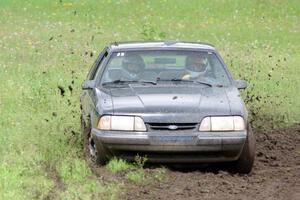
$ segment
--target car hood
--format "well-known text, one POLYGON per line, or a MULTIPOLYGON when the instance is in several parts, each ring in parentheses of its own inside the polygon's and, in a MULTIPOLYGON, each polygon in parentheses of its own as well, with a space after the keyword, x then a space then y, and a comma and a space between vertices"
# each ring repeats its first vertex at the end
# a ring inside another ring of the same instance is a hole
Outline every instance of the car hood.
POLYGON ((99 102, 97 106, 100 110, 100 114, 131 115, 141 116, 145 122, 160 123, 198 123, 203 117, 216 115, 220 116, 229 115, 241 115, 245 117, 245 110, 243 102, 237 89, 233 87, 215 87, 199 86, 175 85, 156 85, 152 86, 132 85, 125 87, 112 88, 101 90, 100 88, 98 91, 99 102))

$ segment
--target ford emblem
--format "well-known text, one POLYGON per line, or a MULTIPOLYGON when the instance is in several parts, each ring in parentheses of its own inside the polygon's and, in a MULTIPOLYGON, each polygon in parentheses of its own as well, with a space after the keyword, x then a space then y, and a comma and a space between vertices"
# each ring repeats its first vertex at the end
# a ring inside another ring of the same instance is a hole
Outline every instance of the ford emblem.
POLYGON ((179 129, 178 128, 178 126, 174 125, 170 125, 169 124, 168 129, 173 130, 179 129))

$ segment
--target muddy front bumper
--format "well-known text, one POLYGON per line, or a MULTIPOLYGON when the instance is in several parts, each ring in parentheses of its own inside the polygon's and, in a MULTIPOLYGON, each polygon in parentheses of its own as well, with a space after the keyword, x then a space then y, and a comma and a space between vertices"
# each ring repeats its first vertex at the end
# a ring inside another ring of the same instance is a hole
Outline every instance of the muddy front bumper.
POLYGON ((116 155, 131 160, 138 154, 140 156, 147 156, 148 161, 153 162, 169 162, 173 163, 190 162, 214 162, 233 161, 238 159, 240 155, 247 137, 247 131, 235 132, 197 132, 175 131, 140 132, 108 131, 103 131, 93 128, 92 131, 92 137, 97 147, 103 147, 109 152, 110 156, 116 155))

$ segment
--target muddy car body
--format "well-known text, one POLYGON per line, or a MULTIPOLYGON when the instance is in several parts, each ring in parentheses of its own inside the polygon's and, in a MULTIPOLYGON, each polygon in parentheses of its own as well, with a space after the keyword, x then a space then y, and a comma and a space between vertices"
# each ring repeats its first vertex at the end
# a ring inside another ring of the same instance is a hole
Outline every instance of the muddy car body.
POLYGON ((248 118, 245 106, 238 90, 246 88, 246 82, 241 80, 233 80, 226 66, 217 51, 212 45, 200 43, 178 42, 130 42, 128 43, 115 43, 110 45, 103 50, 89 72, 87 79, 83 82, 81 95, 82 129, 86 152, 94 158, 99 163, 103 164, 106 160, 115 155, 128 159, 134 159, 135 155, 146 156, 149 162, 190 163, 225 162, 231 162, 238 172, 247 173, 251 171, 254 158, 254 138, 248 123, 248 118), (200 55, 203 69, 196 71, 200 75, 193 77, 187 66, 187 59, 200 55), (141 66, 142 70, 137 70, 135 75, 131 76, 129 71, 130 65, 141 66), (129 65, 127 61, 129 57, 129 65))

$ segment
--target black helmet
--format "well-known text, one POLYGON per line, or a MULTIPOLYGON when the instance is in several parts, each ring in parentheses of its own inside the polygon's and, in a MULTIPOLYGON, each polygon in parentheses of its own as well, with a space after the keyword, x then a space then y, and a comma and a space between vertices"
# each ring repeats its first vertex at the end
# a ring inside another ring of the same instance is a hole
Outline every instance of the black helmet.
POLYGON ((128 54, 127 56, 126 54, 122 62, 123 69, 124 67, 127 71, 137 73, 141 72, 145 67, 145 64, 143 60, 140 55, 134 54, 128 54))

